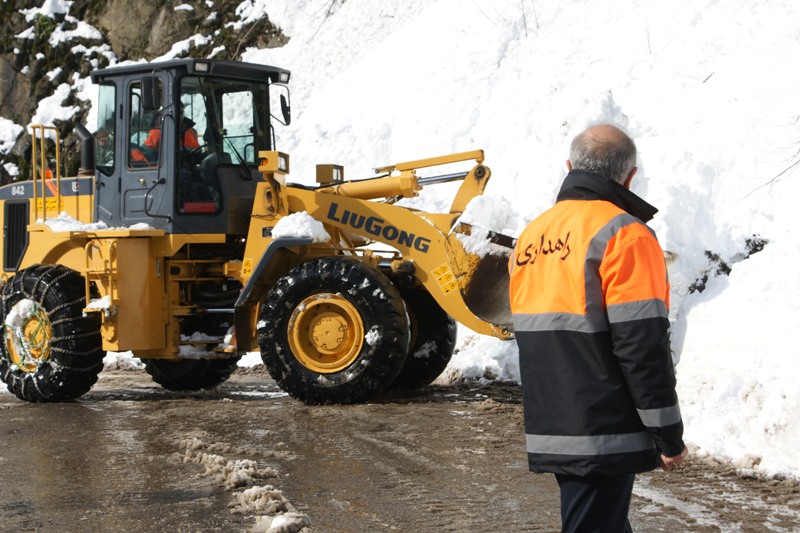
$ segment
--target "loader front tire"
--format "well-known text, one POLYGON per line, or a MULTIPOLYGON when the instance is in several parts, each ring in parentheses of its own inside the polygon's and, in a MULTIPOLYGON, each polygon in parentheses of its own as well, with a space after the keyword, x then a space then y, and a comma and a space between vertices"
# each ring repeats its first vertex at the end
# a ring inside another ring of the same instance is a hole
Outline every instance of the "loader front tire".
POLYGON ((275 283, 262 304, 258 330, 258 339, 262 358, 273 379, 291 396, 308 404, 342 404, 362 402, 390 386, 400 371, 406 358, 409 339, 408 323, 400 294, 384 274, 351 257, 322 257, 300 264, 275 283))
POLYGON ((104 365, 99 315, 94 313, 84 315, 82 310, 86 307, 85 282, 80 274, 62 265, 35 265, 17 273, 2 289, 3 340, 0 346, 0 375, 10 391, 20 399, 31 402, 55 402, 72 400, 90 391, 104 365))
POLYGON ((240 356, 226 358, 204 359, 184 359, 175 361, 160 359, 144 359, 145 370, 151 376, 154 381, 166 389, 173 391, 193 391, 215 387, 226 381, 236 369, 240 356))
POLYGON ((456 343, 457 327, 453 318, 448 315, 425 288, 399 286, 400 292, 404 300, 411 325, 412 339, 407 359, 400 373, 393 383, 391 388, 406 389, 421 388, 433 382, 446 368, 452 356, 456 343))

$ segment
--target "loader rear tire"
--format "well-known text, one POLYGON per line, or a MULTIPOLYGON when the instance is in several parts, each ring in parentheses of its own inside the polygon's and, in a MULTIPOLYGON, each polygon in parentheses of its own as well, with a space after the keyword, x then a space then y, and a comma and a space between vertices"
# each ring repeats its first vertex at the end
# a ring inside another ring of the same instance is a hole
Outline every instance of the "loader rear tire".
POLYGON ((410 288, 399 286, 400 291, 405 303, 411 326, 412 340, 407 359, 400 373, 393 383, 391 388, 402 389, 411 389, 420 388, 430 384, 445 370, 452 356, 456 342, 457 330, 456 321, 445 312, 431 295, 423 288, 410 288))
POLYGON ((148 359, 143 360, 146 372, 151 376, 154 381, 166 389, 173 391, 193 391, 215 387, 226 381, 236 369, 240 356, 227 358, 209 359, 184 359, 180 360, 148 359))
POLYGON ((0 375, 10 391, 20 399, 31 402, 56 402, 73 400, 88 392, 97 380, 105 354, 103 350, 99 314, 82 314, 86 304, 85 281, 79 273, 61 265, 35 265, 17 273, 2 289, 3 340, 0 344, 0 375))
POLYGON ((390 386, 400 371, 406 358, 409 339, 409 329, 403 302, 397 289, 384 274, 351 257, 323 257, 308 261, 296 267, 275 283, 262 304, 257 335, 262 358, 273 379, 291 396, 308 404, 342 404, 362 402, 390 386))

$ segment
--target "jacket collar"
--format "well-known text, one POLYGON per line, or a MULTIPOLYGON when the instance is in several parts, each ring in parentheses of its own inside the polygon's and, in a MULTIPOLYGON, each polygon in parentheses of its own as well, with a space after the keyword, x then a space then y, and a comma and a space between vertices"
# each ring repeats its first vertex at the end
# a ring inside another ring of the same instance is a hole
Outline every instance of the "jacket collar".
POLYGON ((601 175, 587 171, 573 169, 569 172, 564 181, 557 197, 557 201, 566 200, 606 200, 646 223, 651 220, 658 210, 622 185, 601 175))

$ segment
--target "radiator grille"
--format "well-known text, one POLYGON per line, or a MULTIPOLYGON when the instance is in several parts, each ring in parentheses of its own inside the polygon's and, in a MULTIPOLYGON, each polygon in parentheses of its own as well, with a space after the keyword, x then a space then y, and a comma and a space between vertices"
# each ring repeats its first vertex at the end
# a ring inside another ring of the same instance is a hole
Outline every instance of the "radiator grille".
POLYGON ((25 201, 21 202, 6 202, 4 216, 4 248, 3 267, 5 271, 16 271, 28 244, 28 235, 27 228, 29 221, 29 202, 25 201))

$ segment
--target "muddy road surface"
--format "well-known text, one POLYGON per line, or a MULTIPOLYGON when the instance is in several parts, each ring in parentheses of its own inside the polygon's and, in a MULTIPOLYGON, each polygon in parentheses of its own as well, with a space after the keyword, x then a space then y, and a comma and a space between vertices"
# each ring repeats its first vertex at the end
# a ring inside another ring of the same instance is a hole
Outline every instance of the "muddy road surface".
MULTIPOLYGON (((366 405, 310 407, 286 397, 261 369, 241 369, 218 390, 179 395, 161 389, 141 370, 105 370, 93 390, 74 404, 28 404, 5 392, 0 393, 0 530, 50 532, 215 532, 268 531, 341 532, 490 532, 559 531, 558 489, 551 475, 531 475, 526 468, 519 388, 513 385, 430 387, 413 394, 389 393, 366 405)), ((680 473, 655 472, 637 477, 630 518, 636 532, 800 532, 800 491, 795 481, 746 478, 724 466, 694 456, 680 473)))

